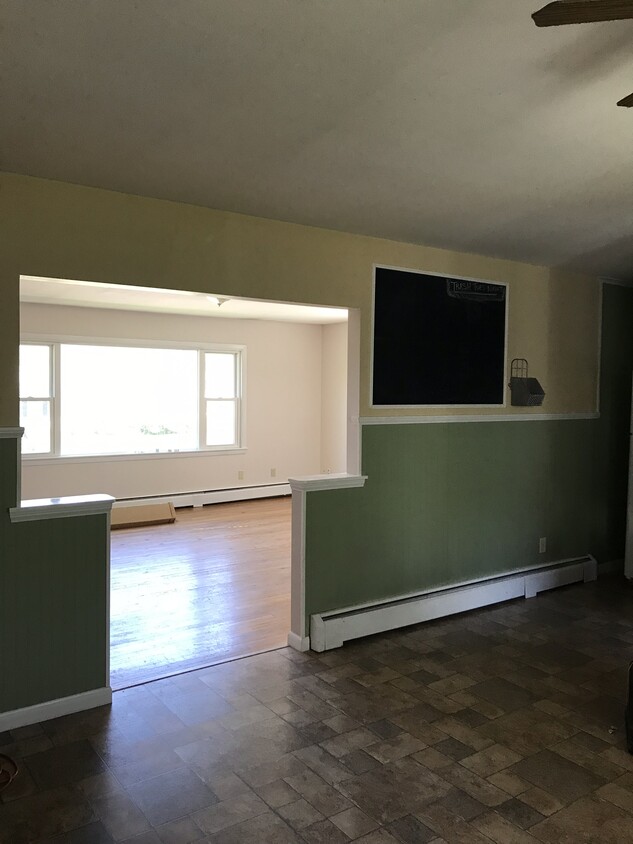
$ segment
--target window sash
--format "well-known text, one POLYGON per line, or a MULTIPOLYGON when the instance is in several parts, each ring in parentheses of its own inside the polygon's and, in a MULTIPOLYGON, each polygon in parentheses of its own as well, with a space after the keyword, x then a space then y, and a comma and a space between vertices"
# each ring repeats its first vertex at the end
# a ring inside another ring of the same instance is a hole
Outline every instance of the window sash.
POLYGON ((30 393, 25 395, 22 394, 22 371, 20 365, 20 382, 19 386, 20 400, 26 401, 29 400, 36 400, 43 401, 52 399, 55 393, 53 385, 55 365, 54 364, 54 344, 47 342, 32 342, 27 344, 19 344, 22 345, 27 345, 35 349, 38 348, 47 350, 48 366, 48 371, 42 379, 48 381, 48 388, 46 392, 34 394, 30 393))
POLYGON ((25 434, 22 441, 22 453, 26 456, 41 457, 52 456, 54 452, 53 419, 53 402, 52 398, 27 397, 29 398, 20 398, 20 423, 24 428, 25 434), (23 410, 30 405, 34 406, 40 404, 44 404, 48 406, 48 422, 47 431, 49 448, 35 451, 29 451, 29 426, 27 426, 25 418, 29 416, 28 412, 23 414, 23 410))
POLYGON ((240 430, 240 404, 239 399, 235 398, 221 399, 211 398, 213 399, 205 398, 202 400, 205 405, 204 412, 204 427, 200 429, 200 449, 226 448, 237 447, 240 440, 239 432, 240 430), (215 404, 222 405, 233 405, 234 428, 233 443, 215 444, 208 444, 207 442, 210 419, 209 406, 215 404))
POLYGON ((49 457, 69 460, 96 457, 100 458, 129 456, 138 457, 181 453, 227 451, 244 448, 243 405, 242 395, 243 385, 243 370, 245 363, 245 348, 241 346, 203 345, 184 343, 151 343, 119 339, 97 342, 91 338, 80 338, 70 337, 59 339, 33 337, 23 339, 19 345, 48 345, 50 349, 50 396, 41 398, 33 397, 20 397, 20 401, 50 401, 50 451, 25 453, 26 460, 49 457), (154 349, 196 350, 198 370, 197 419, 193 420, 197 425, 197 447, 180 451, 157 451, 88 452, 65 454, 61 452, 61 421, 63 397, 60 390, 61 373, 60 364, 62 346, 95 346, 109 348, 116 347, 154 349), (233 355, 234 396, 207 398, 205 394, 205 361, 208 354, 233 355), (235 424, 233 440, 230 444, 207 444, 207 406, 216 401, 233 403, 235 424))

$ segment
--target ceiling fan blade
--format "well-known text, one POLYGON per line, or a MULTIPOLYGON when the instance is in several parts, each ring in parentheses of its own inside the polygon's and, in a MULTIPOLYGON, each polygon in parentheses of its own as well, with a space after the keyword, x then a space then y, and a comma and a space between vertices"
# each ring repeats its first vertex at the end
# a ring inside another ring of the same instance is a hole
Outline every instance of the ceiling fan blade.
POLYGON ((616 102, 618 106, 630 108, 633 107, 633 93, 616 102))
POLYGON ((633 0, 554 0, 532 15, 535 25, 542 27, 629 19, 633 19, 633 0))

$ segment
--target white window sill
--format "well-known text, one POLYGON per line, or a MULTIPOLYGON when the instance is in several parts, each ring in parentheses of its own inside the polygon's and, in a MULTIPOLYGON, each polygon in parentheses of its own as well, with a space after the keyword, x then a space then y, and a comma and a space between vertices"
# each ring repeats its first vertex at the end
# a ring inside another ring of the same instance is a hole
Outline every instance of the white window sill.
POLYGON ((226 448, 215 448, 186 451, 100 455, 52 456, 22 455, 23 465, 41 466, 45 465, 83 463, 96 463, 127 462, 139 460, 149 460, 169 458, 189 458, 243 454, 248 450, 244 447, 228 447, 226 448))

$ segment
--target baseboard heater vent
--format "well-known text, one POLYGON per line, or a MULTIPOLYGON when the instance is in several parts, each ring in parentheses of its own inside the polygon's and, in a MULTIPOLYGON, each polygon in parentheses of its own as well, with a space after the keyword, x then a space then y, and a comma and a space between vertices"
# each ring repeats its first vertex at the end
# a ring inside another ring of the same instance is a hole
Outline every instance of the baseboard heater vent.
POLYGON ((589 556, 565 560, 486 579, 433 590, 380 603, 349 608, 311 616, 310 647, 318 652, 340 647, 346 641, 451 615, 521 597, 532 598, 540 592, 580 581, 588 582, 597 579, 597 564, 595 558, 589 556))
POLYGON ((113 510, 119 507, 128 507, 170 503, 176 508, 189 507, 200 507, 208 504, 232 502, 262 498, 288 496, 292 493, 289 483, 279 483, 257 486, 239 487, 195 492, 177 493, 128 499, 118 499, 114 506, 113 510))

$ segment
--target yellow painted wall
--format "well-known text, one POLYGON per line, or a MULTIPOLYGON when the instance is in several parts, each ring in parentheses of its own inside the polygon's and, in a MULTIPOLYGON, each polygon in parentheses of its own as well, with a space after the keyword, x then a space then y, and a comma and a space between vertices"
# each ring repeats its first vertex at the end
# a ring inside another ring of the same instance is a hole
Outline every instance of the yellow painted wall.
MULTIPOLYGON (((0 174, 0 426, 17 425, 17 382, 19 274, 24 274, 189 290, 245 297, 361 308, 361 415, 368 415, 372 268, 374 263, 510 283, 509 357, 527 357, 531 373, 539 378, 548 393, 541 413, 593 412, 596 408, 599 332, 599 284, 592 278, 552 271, 547 268, 279 222, 11 174, 0 174)), ((432 411, 379 411, 376 415, 410 415, 432 411)), ((507 412, 525 412, 525 408, 508 408, 507 412)))

